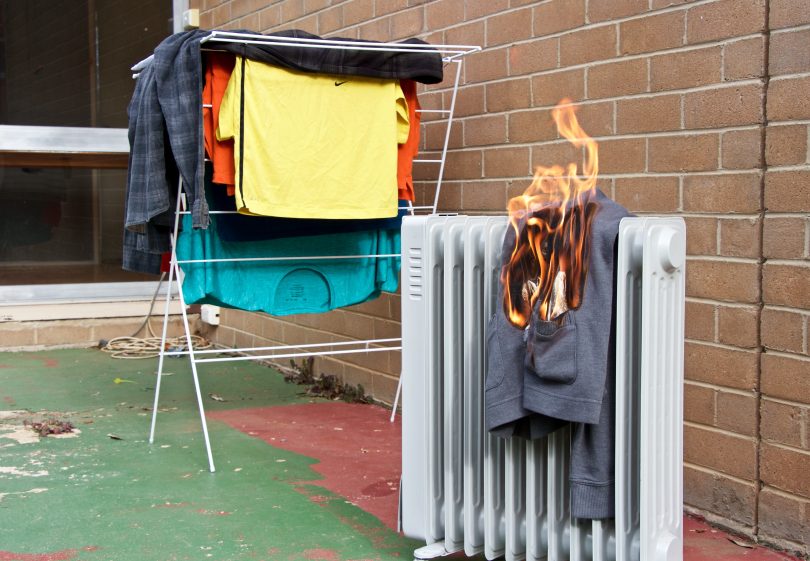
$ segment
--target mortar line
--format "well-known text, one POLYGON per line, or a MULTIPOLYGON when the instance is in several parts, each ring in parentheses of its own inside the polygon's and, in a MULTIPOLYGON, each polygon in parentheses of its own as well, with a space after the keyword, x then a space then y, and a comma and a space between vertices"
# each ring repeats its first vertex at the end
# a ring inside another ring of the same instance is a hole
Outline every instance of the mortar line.
POLYGON ((763 119, 760 140, 760 164, 761 168, 760 187, 760 213, 758 226, 759 232, 759 253, 757 321, 756 336, 758 349, 755 398, 756 402, 755 414, 756 418, 755 445, 755 475, 756 481, 753 520, 753 534, 756 540, 760 542, 760 495, 762 487, 761 474, 762 428, 762 378, 764 350, 762 344, 762 317, 765 304, 764 299, 764 269, 765 261, 764 248, 765 218, 766 214, 765 201, 765 192, 766 176, 768 168, 766 157, 767 153, 766 146, 768 122, 767 103, 769 87, 769 71, 770 23, 769 19, 770 9, 770 0, 765 0, 763 34, 763 94, 761 100, 761 112, 763 119))

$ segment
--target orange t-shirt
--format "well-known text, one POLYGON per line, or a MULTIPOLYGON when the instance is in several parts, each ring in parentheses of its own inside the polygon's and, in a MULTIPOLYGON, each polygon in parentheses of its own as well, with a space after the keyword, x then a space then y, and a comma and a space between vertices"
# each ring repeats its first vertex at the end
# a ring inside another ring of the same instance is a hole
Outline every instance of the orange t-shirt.
POLYGON ((228 195, 234 195, 235 177, 234 148, 233 138, 221 141, 216 138, 215 133, 219 119, 219 113, 222 99, 235 64, 235 55, 228 53, 210 52, 206 54, 205 71, 205 81, 202 95, 203 109, 204 141, 206 152, 213 165, 213 182, 226 185, 228 195))
POLYGON ((403 200, 414 201, 413 179, 412 174, 413 160, 418 152, 420 133, 420 108, 416 91, 416 84, 413 80, 401 79, 400 86, 403 91, 408 108, 410 126, 408 139, 405 143, 398 146, 397 174, 398 190, 398 199, 403 200))

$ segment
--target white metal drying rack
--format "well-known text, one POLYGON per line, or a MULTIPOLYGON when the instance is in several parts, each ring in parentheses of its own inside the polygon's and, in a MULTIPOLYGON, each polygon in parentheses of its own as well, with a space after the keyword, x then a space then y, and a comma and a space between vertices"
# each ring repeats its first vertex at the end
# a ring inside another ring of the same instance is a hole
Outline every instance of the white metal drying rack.
MULTIPOLYGON (((309 260, 384 257, 400 257, 400 254, 278 257, 261 257, 178 261, 176 251, 180 215, 189 213, 181 206, 184 199, 181 179, 178 183, 178 193, 174 227, 171 239, 171 256, 154 400, 149 438, 149 444, 154 443, 154 439, 164 361, 166 356, 188 356, 190 362, 210 472, 215 470, 197 369, 198 363, 279 359, 390 351, 401 350, 401 338, 395 338, 326 343, 228 349, 194 350, 186 305, 179 282, 181 265, 208 262, 309 260), (187 350, 166 350, 166 341, 173 282, 177 285, 187 350), (229 355, 206 358, 207 355, 225 353, 229 355), (371 344, 391 346, 370 347, 371 344)), ((217 31, 213 31, 200 42, 213 46, 217 43, 261 44, 276 46, 290 46, 327 49, 344 49, 387 52, 418 52, 427 50, 440 52, 444 63, 456 65, 449 109, 426 109, 419 112, 445 115, 447 123, 440 159, 415 159, 413 163, 428 163, 439 164, 433 206, 408 207, 412 214, 414 210, 428 210, 434 215, 437 210, 459 83, 464 56, 481 50, 480 46, 385 43, 370 43, 360 41, 298 38, 217 31)), ((136 74, 152 61, 150 56, 131 68, 136 74)), ((393 418, 401 390, 401 379, 395 398, 393 418)), ((236 213, 234 211, 211 211, 212 214, 236 213)))

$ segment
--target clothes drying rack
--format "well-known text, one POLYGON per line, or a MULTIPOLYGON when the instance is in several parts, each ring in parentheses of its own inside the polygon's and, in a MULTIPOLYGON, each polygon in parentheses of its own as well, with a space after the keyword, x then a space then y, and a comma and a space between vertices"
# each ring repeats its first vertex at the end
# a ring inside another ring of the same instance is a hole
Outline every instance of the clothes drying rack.
MULTIPOLYGON (((209 470, 214 473, 215 468, 199 380, 197 365, 205 363, 253 360, 267 360, 377 352, 401 351, 401 338, 374 339, 339 342, 256 347, 194 350, 192 336, 181 285, 181 265, 197 263, 230 262, 261 262, 365 258, 399 258, 402 254, 344 255, 323 255, 288 257, 258 257, 213 259, 177 260, 176 245, 181 215, 190 213, 185 208, 181 177, 179 181, 174 227, 171 237, 171 255, 156 383, 149 438, 149 444, 154 443, 156 424, 165 357, 187 356, 190 363, 208 462, 209 470), (176 285, 183 323, 186 350, 166 350, 166 343, 173 284, 176 285)), ((421 109, 421 113, 441 114, 446 121, 445 135, 439 158, 430 159, 416 158, 413 163, 439 164, 433 205, 407 207, 411 214, 418 210, 435 214, 437 210, 464 57, 481 50, 481 46, 415 44, 390 42, 384 43, 344 40, 297 38, 214 30, 200 41, 206 50, 216 50, 217 43, 260 44, 283 47, 294 46, 299 48, 344 49, 386 52, 423 52, 427 50, 439 52, 445 65, 454 67, 454 72, 450 73, 453 83, 449 109, 421 109)), ((133 78, 149 63, 152 56, 132 66, 133 78)), ((401 379, 394 402, 393 420, 401 390, 401 379)), ((229 214, 237 211, 210 211, 211 214, 229 214)))

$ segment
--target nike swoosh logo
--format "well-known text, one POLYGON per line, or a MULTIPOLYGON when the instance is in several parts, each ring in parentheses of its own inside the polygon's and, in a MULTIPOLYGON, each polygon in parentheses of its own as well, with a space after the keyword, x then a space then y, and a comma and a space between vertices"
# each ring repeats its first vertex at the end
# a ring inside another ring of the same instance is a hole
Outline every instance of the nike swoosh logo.
POLYGON ((336 87, 344 84, 348 82, 346 81, 340 81, 342 82, 335 81, 334 84, 336 87))

